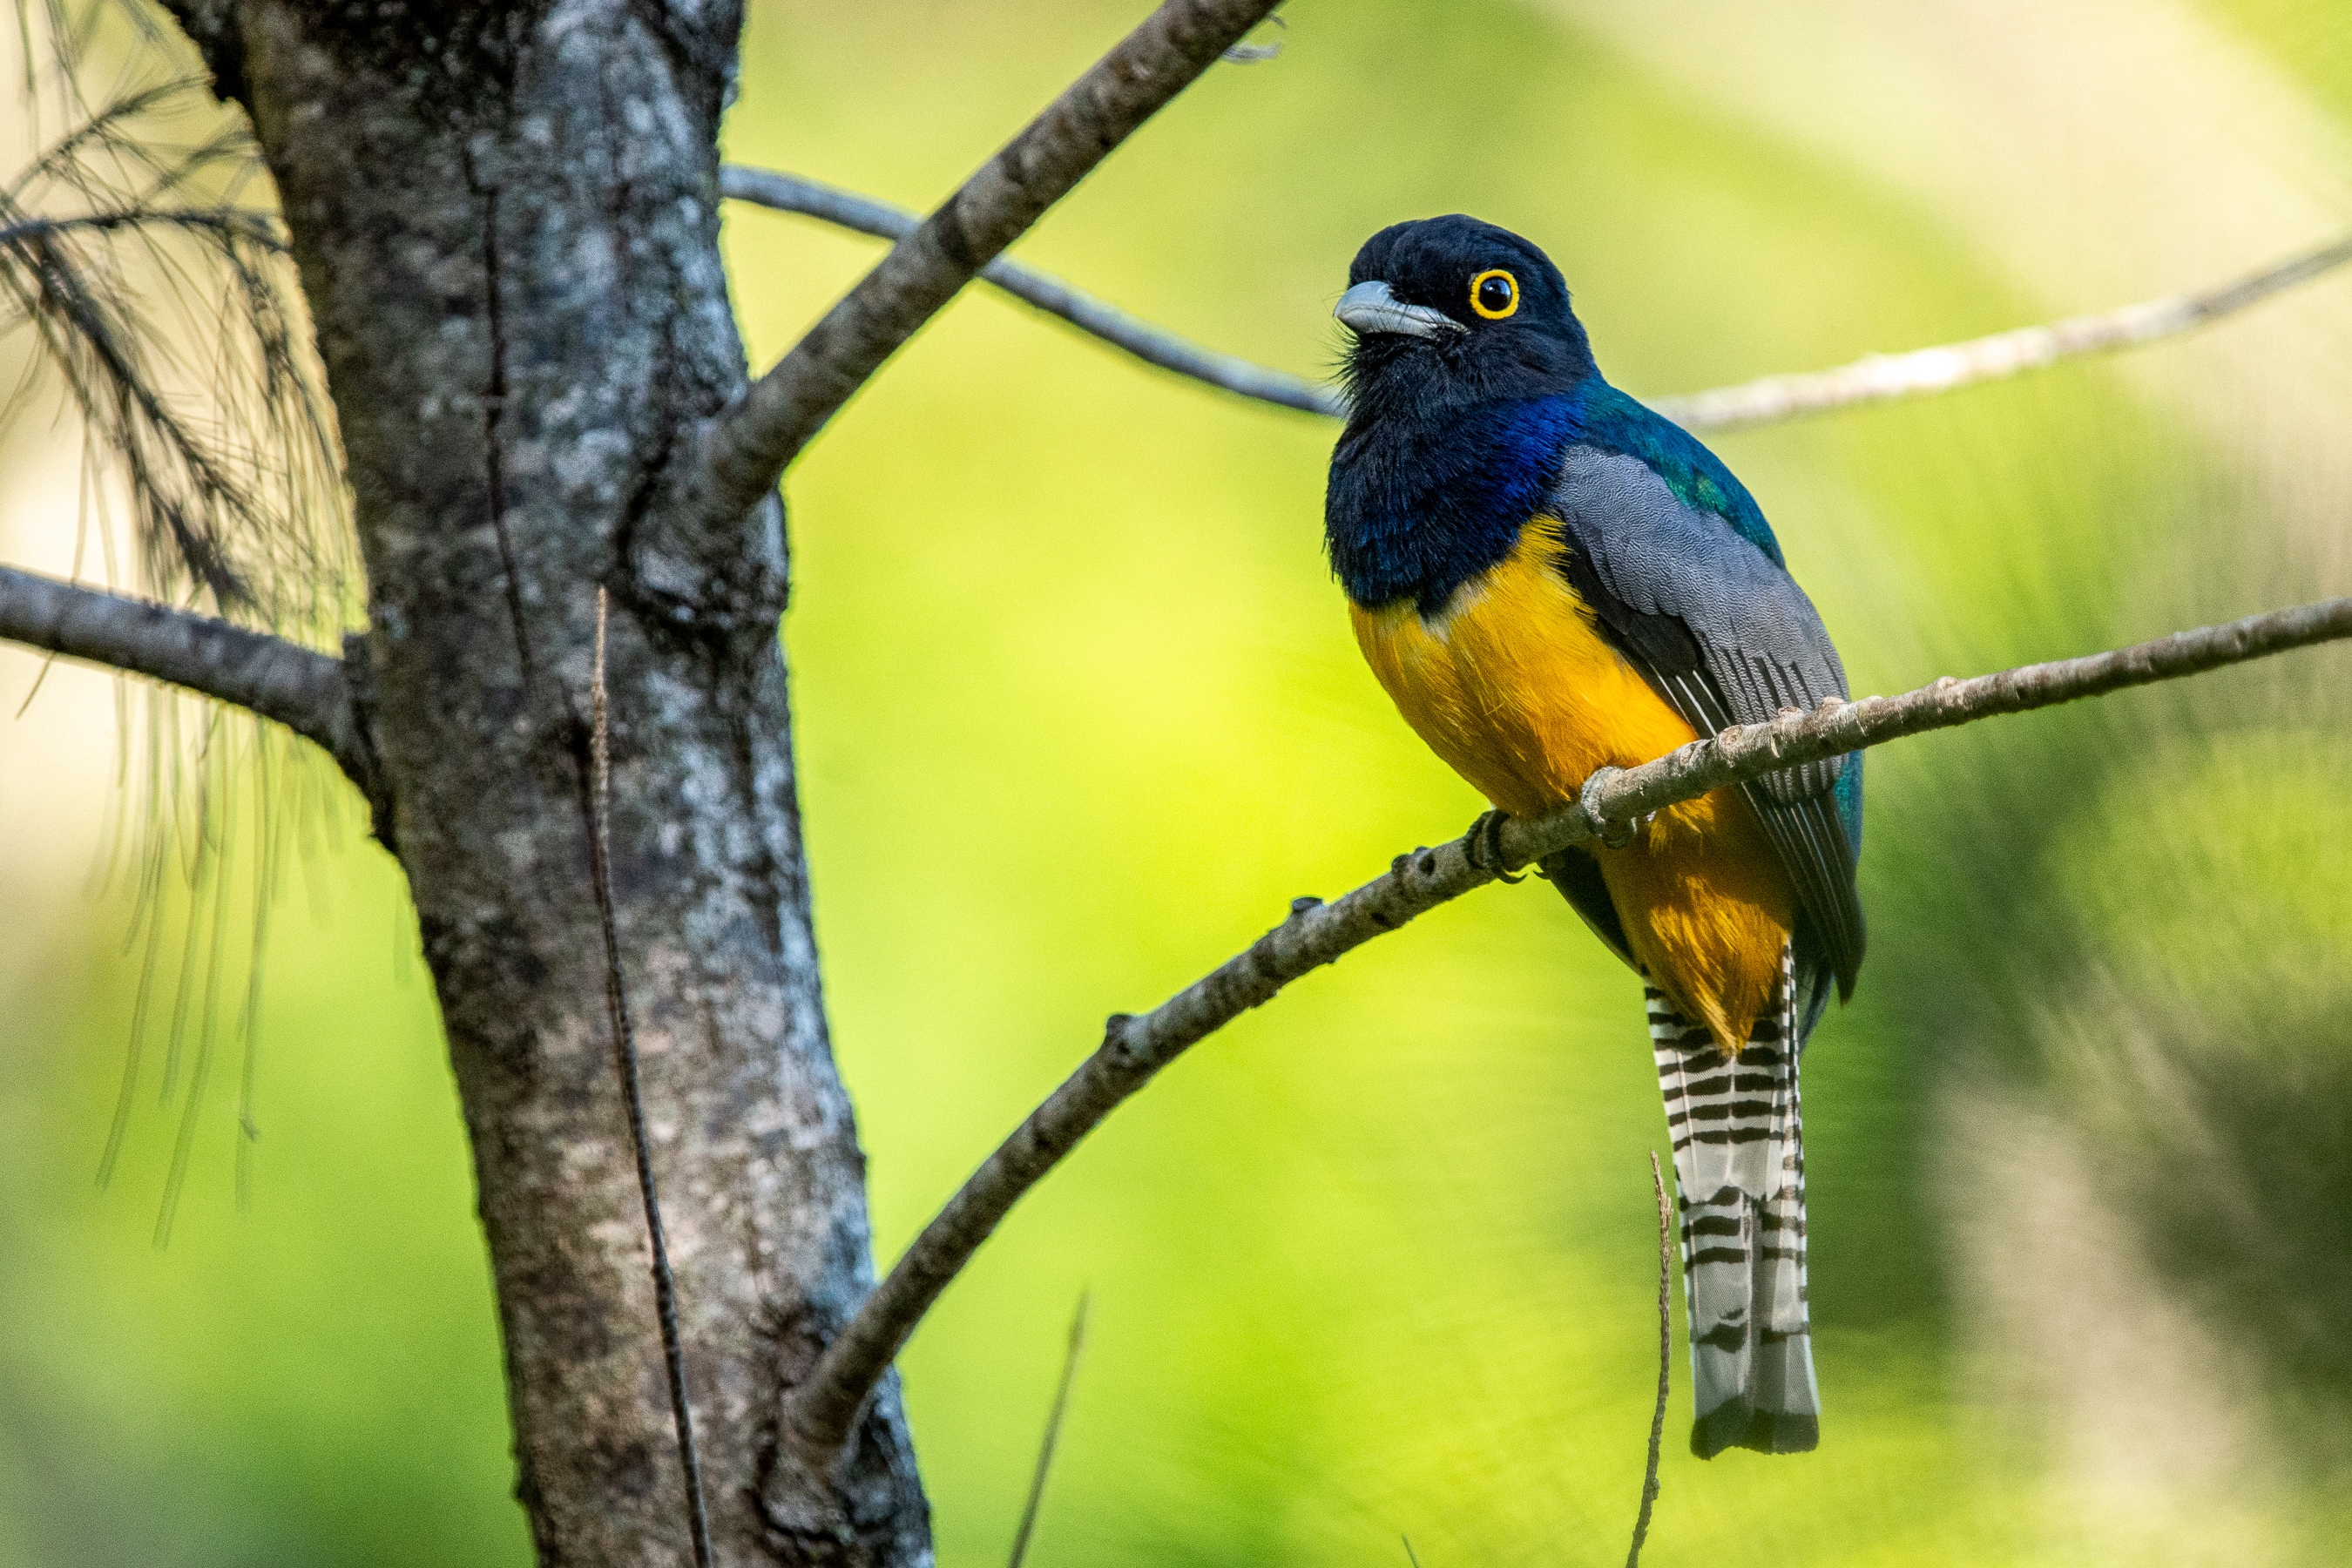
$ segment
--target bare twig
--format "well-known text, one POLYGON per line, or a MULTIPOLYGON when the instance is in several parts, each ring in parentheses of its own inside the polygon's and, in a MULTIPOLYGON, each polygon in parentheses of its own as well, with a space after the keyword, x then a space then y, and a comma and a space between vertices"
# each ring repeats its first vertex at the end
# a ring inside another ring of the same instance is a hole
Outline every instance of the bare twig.
POLYGON ((130 209, 54 218, 36 217, 0 225, 0 246, 18 245, 39 238, 79 232, 106 233, 142 227, 193 229, 247 240, 280 255, 291 254, 274 215, 248 209, 223 207, 208 209, 130 209))
POLYGON ((702 480, 690 521, 706 529, 732 529, 774 487, 790 460, 882 363, 985 266, 1144 122, 1272 11, 1278 0, 1166 0, 1152 15, 1086 73, 893 249, 775 365, 714 422, 704 442, 702 480))
POLYGON ((693 1555, 698 1568, 709 1568, 713 1556, 677 1323, 674 1284, 667 1247, 643 1107, 638 1062, 625 996, 611 888, 609 856, 609 715, 605 668, 608 592, 598 589, 593 681, 591 871, 602 936, 608 1014, 634 1151, 650 1251, 656 1309, 686 1497, 693 1555))
MULTIPOLYGON (((2004 378, 2080 355, 2139 346, 2210 323, 2352 262, 2351 236, 2218 287, 1945 345, 1870 357, 1822 372, 1781 374, 1706 391, 1644 399, 1654 409, 1693 430, 1737 427, 1860 404, 1950 390, 1979 381, 2004 378)), ((1001 258, 981 270, 980 278, 1150 363, 1253 399, 1334 417, 1345 416, 1345 402, 1337 389, 1195 344, 1103 301, 1057 277, 1001 258)), ((799 176, 730 164, 721 170, 722 196, 809 216, 870 235, 898 240, 914 231, 919 220, 901 208, 799 176)))
POLYGON ((1660 1488, 1659 1479, 1664 1429, 1670 1393, 1671 1338, 1671 1294, 1674 1220, 1657 1154, 1654 1150, 1650 1155, 1659 1226, 1659 1368, 1654 1417, 1649 1435, 1644 1480, 1626 1568, 1637 1568, 1660 1488))
MULTIPOLYGON (((1289 917, 1244 952, 1146 1015, 1112 1015, 1100 1047, 987 1158, 909 1247, 824 1355, 792 1405, 788 1431, 803 1456, 820 1462, 839 1450, 863 1403, 932 1303, 1016 1203, 1113 1110, 1192 1045, 1312 971, 1437 906, 1494 880, 1496 873, 1472 861, 1467 837, 1398 857, 1388 873, 1332 902, 1296 900, 1289 917)), ((1542 819, 1505 822, 1499 837, 1505 870, 1531 863, 1664 807, 1765 773, 1906 736, 2183 676, 2352 635, 2352 597, 2185 632, 2111 652, 1957 680, 1948 677, 1899 697, 1825 701, 1812 711, 1790 710, 1769 724, 1735 727, 1633 769, 1603 768, 1585 783, 1580 801, 1542 819)))
POLYGON ((1008 1568, 1022 1568, 1039 1512, 1082 1352, 1091 1292, 1082 1292, 1076 1309, 1068 1334, 1067 1350, 1025 1503, 1010 1554, 1008 1568))
MULTIPOLYGON (((978 277, 1028 304, 1052 314, 1146 363, 1245 397, 1306 412, 1337 417, 1346 412, 1339 390, 1190 342, 1044 271, 1001 256, 981 270, 978 277)), ((920 221, 917 216, 893 205, 786 174, 730 164, 720 169, 721 196, 817 218, 869 235, 897 239, 913 232, 920 221)))
POLYGON ((1681 396, 1648 400, 1655 410, 1690 429, 1720 429, 1772 421, 1860 404, 1944 391, 1973 383, 2004 378, 2080 355, 2142 345, 2215 321, 2352 261, 2352 236, 2223 285, 1943 346, 1863 358, 1847 365, 1815 373, 1780 375, 1681 396))
POLYGON ((155 604, 94 590, 0 565, 0 638, 170 683, 242 707, 279 722, 323 747, 373 801, 381 789, 380 773, 352 695, 345 662, 278 637, 155 604))

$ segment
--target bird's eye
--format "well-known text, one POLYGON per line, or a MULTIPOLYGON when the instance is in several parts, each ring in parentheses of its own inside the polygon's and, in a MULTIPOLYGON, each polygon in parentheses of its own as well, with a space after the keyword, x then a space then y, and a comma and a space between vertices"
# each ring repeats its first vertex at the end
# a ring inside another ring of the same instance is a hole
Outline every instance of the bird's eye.
POLYGON ((1507 270, 1496 268, 1480 273, 1470 281, 1470 302, 1476 314, 1487 320, 1502 320, 1514 314, 1519 305, 1519 291, 1515 277, 1507 270))

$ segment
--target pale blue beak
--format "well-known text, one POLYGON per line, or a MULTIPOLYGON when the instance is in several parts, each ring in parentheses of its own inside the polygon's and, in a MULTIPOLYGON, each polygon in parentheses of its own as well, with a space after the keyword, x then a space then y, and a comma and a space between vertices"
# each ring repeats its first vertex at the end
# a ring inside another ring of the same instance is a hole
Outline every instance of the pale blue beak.
POLYGON ((1386 282, 1375 279, 1359 283, 1347 289, 1336 305, 1333 314, 1340 322, 1360 336, 1380 333, 1399 334, 1428 339, 1465 331, 1465 325, 1435 309, 1406 303, 1397 299, 1386 282))

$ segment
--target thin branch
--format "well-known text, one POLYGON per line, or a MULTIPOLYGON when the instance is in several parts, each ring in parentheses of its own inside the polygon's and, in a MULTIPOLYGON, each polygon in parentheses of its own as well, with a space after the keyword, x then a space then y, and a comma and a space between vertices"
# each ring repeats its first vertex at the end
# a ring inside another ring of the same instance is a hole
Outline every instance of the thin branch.
POLYGON ((1644 1481, 1626 1568, 1637 1568, 1660 1488, 1659 1479, 1664 1428, 1670 1394, 1671 1339, 1671 1294, 1674 1221, 1657 1154, 1654 1150, 1650 1154, 1659 1225, 1659 1369, 1654 1415, 1649 1436, 1644 1481))
POLYGON ((697 1568, 709 1568, 713 1555, 678 1329, 673 1276, 667 1247, 643 1105, 638 1058, 626 1001, 611 887, 609 855, 609 711, 605 669, 608 592, 598 589, 592 693, 592 791, 591 872, 602 937, 608 1017, 634 1152, 648 1241, 656 1310, 684 1484, 692 1551, 697 1568))
POLYGON ((98 150, 143 161, 152 157, 131 122, 176 99, 200 100, 207 92, 207 85, 199 78, 184 77, 158 81, 111 101, 88 117, 80 126, 54 144, 7 183, 8 195, 21 198, 35 184, 56 179, 71 185, 79 185, 78 163, 89 150, 98 150))
POLYGON ((1277 0, 1169 0, 1087 71, 893 249, 775 365, 714 422, 704 441, 702 479, 691 521, 712 530, 733 528, 773 489, 790 460, 881 364, 984 267, 1126 139, 1275 8, 1277 0))
POLYGON ((373 803, 381 796, 380 771, 353 697, 345 662, 283 639, 156 604, 95 590, 0 565, 0 639, 170 683, 246 709, 279 722, 326 749, 373 803))
POLYGON ((2238 311, 2352 261, 2352 236, 2209 290, 2174 296, 1937 347, 1864 358, 1844 366, 1815 373, 1778 375, 1696 394, 1649 400, 1655 410, 1690 429, 1721 429, 1779 420, 1861 404, 1948 390, 1977 382, 2005 378, 2076 356, 2132 347, 2176 335, 2238 311))
MULTIPOLYGON (((1719 429, 1779 420, 1858 404, 1950 390, 1977 382, 2009 377, 2076 356, 2144 345, 2212 322, 2352 262, 2351 236, 2210 289, 2173 296, 1950 344, 1865 358, 1822 372, 1774 375, 1731 386, 1643 400, 1655 410, 1692 430, 1719 429)), ((1337 389, 1192 343, 1040 270, 1002 258, 979 272, 984 280, 1145 362, 1246 397, 1311 413, 1343 418, 1346 403, 1337 389)), ((804 216, 876 237, 898 239, 913 232, 919 220, 901 208, 799 176, 730 163, 721 170, 721 196, 804 216)))
POLYGON ((1032 1481, 1009 1557, 1008 1568, 1022 1568, 1039 1513, 1084 1346, 1091 1292, 1082 1292, 1070 1326, 1066 1356, 1034 1472, 1032 1481))
MULTIPOLYGON (((1344 416, 1344 404, 1337 389, 1190 342, 1044 271, 1001 256, 980 270, 978 277, 1027 304, 1055 316, 1146 363, 1240 395, 1305 412, 1336 417, 1344 416)), ((921 221, 918 216, 893 205, 786 174, 729 163, 720 170, 720 195, 776 210, 811 216, 866 234, 896 240, 911 234, 921 221)))
MULTIPOLYGON (((995 1150, 918 1237, 826 1352, 792 1405, 788 1431, 804 1458, 822 1462, 840 1449, 863 1403, 933 1302, 1020 1198, 1114 1110, 1189 1047, 1293 982, 1424 912, 1496 879, 1496 870, 1474 862, 1468 837, 1397 857, 1389 872, 1331 903, 1297 899, 1288 918, 1242 952, 1145 1016, 1112 1015, 1100 1047, 995 1150)), ((2188 675, 2352 635, 2352 598, 2342 598, 2174 635, 2119 650, 1957 680, 1948 677, 1899 697, 1825 701, 1812 711, 1788 710, 1769 724, 1734 727, 1634 769, 1602 768, 1585 783, 1580 802, 1543 818, 1504 822, 1499 837, 1503 871, 1530 864, 1673 805, 1765 773, 1921 732, 2188 675)))
POLYGON ((0 245, 15 245, 38 238, 72 232, 107 232, 145 226, 193 229, 247 240, 280 255, 290 255, 290 247, 281 235, 273 215, 248 209, 228 207, 213 209, 124 210, 56 218, 34 218, 0 225, 0 245))

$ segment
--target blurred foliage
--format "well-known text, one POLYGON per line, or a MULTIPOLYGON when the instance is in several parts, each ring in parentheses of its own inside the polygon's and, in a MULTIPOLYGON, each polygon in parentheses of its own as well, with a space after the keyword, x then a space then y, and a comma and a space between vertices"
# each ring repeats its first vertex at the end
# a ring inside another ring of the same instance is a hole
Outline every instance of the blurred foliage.
MULTIPOLYGON (((1809 1172, 1825 1445, 1804 1460, 1668 1458, 1648 1563, 2336 1562, 2352 1458, 2311 1436, 2352 1412, 2352 1238, 2327 1195, 2352 1181, 2352 962, 2346 926, 2347 657, 2339 651, 1900 744, 1874 759, 1864 883, 1874 948, 1861 992, 1808 1056, 1809 1172), (2022 1355, 1973 1280, 1989 1270, 2063 1295, 2056 1268, 1954 1239, 1988 1203, 1954 1148, 1981 1138, 1948 1108, 1955 1074, 2032 1105, 2084 1142, 2123 1240, 2258 1373, 2218 1384, 2228 1411, 2270 1435, 2253 1462, 2116 1503, 2071 1465, 2062 1416, 2004 1407, 1981 1363, 2022 1355)), ((998 297, 976 291, 924 332, 830 428, 789 479, 797 582, 789 621, 806 816, 837 1046, 860 1110, 885 1258, 1121 1009, 1149 1005, 1246 942, 1299 893, 1334 894, 1469 821, 1481 804, 1410 737, 1360 666, 1318 548, 1328 426, 1150 374, 998 297)), ((904 1364, 944 1565, 998 1561, 1017 1514, 1076 1295, 1095 1292, 1089 1350, 1032 1563, 1402 1563, 1404 1533, 1423 1563, 1614 1562, 1636 1503, 1655 1363, 1647 1151, 1660 1131, 1633 982, 1535 884, 1481 894, 1369 948, 1197 1049, 1028 1200, 921 1331, 904 1364)), ((128 896, 8 878, 31 820, 1 822, 0 898, 42 897, 0 986, 0 1563, 520 1563, 494 1328, 458 1121, 412 926, 389 862, 352 836, 309 849, 269 920, 255 1029, 259 1136, 242 1213, 223 1054, 169 1249, 150 1243, 184 1101, 158 1106, 152 1056, 112 1184, 94 1190, 142 973, 128 896)), ((1338 348, 1327 313, 1358 242, 1396 217, 1465 209, 1529 233, 1563 266, 1608 372, 1634 392, 1684 389, 2012 325, 2051 313, 1931 208, 1657 82, 1549 15, 1490 1, 1295 0, 1278 59, 1213 72, 1050 216, 1020 253, 1202 342, 1318 374, 1338 348)), ((2265 542, 2261 485, 2142 374, 2083 363, 2014 384, 1724 438, 1867 691, 2074 652, 2326 591, 2324 573, 2265 542)), ((918 205, 935 199, 1134 19, 1134 2, 790 4, 756 8, 727 153, 918 205)), ((871 261, 874 245, 771 214, 730 212, 728 243, 752 357, 772 357, 871 261)), ((2345 34, 2335 5, 2252 0, 2210 13, 2352 121, 2352 61, 2288 43, 2345 34)), ((167 894, 226 1053, 236 1047, 247 936, 167 894)), ((0 774, 55 766, 18 738, 58 704, 104 705, 103 683, 61 672, 29 720, 0 731, 0 774)), ((2273 309, 2342 323, 2352 294, 2331 283, 2273 309)), ((315 816, 281 769, 275 810, 315 816)))
POLYGON ((2282 731, 2234 737, 2225 750, 2203 737, 2180 737, 2090 800, 2051 866, 2053 895, 2084 919, 2083 973, 2052 1034, 2059 1069, 2101 1136, 2116 1183, 2150 1195, 2133 1202, 2165 1264, 2218 1321, 2245 1326, 2272 1354, 2272 1377, 2304 1424, 2294 1458, 2336 1470, 2352 1459, 2341 1416, 2352 1404, 2352 1226, 2332 1197, 2352 1175, 2352 1051, 2347 1048, 2346 960, 2352 948, 2352 734, 2282 731), (2210 805, 2228 813, 2226 833, 2180 820, 2210 805))

